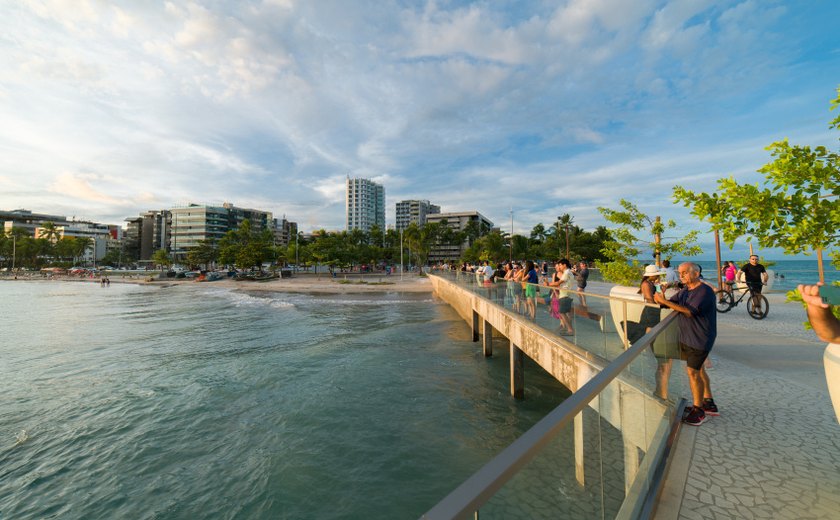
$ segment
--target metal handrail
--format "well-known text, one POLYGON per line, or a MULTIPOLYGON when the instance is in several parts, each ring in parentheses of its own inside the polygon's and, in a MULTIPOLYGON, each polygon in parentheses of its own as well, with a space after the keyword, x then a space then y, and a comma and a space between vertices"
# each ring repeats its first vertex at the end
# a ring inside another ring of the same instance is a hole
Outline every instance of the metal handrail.
POLYGON ((666 317, 629 348, 611 362, 600 372, 490 461, 422 516, 421 519, 435 520, 440 519, 459 519, 478 511, 495 493, 542 450, 579 413, 628 366, 651 345, 655 338, 669 326, 677 318, 677 313, 672 313, 666 317))

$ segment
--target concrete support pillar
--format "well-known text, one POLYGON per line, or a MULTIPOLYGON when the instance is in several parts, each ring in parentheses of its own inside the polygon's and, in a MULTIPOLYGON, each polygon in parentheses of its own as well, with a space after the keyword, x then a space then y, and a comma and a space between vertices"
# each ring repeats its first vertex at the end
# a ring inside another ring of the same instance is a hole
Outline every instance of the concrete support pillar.
POLYGON ((492 333, 493 329, 489 322, 485 319, 483 322, 482 335, 483 347, 483 351, 486 358, 492 356, 492 333))
POLYGON ((479 321, 480 317, 477 311, 473 310, 472 313, 472 341, 476 343, 479 339, 479 321))
POLYGON ((639 450, 634 443, 630 442, 624 434, 622 434, 624 441, 624 453, 625 493, 629 493, 636 475, 639 469, 639 450))
POLYGON ((515 399, 524 399, 524 352, 516 346, 511 339, 510 344, 510 372, 511 394, 515 399))
POLYGON ((575 466, 575 474, 577 482, 581 487, 585 487, 584 456, 584 443, 583 420, 583 412, 579 412, 574 419, 574 444, 575 466))

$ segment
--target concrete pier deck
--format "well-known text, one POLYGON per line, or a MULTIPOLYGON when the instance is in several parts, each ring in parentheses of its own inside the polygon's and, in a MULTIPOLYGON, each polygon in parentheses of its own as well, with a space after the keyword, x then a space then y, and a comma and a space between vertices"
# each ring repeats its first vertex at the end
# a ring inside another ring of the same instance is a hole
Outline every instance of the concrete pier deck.
POLYGON ((798 304, 785 304, 783 294, 770 295, 771 308, 769 316, 763 321, 751 320, 742 305, 719 318, 719 335, 711 357, 713 365, 709 371, 713 392, 721 414, 698 427, 683 425, 655 519, 659 520, 732 519, 840 519, 840 427, 831 407, 822 360, 825 344, 817 341, 812 332, 803 330, 804 312, 798 304))

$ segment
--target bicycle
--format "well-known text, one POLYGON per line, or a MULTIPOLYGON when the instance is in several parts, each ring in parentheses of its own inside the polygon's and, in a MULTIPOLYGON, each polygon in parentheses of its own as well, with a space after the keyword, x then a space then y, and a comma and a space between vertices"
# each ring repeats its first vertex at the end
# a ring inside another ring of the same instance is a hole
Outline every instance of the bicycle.
POLYGON ((769 303, 766 297, 759 293, 754 292, 752 288, 748 285, 745 289, 736 289, 742 292, 736 301, 734 293, 734 282, 726 282, 730 286, 729 290, 721 289, 715 290, 716 306, 717 311, 724 314, 738 305, 744 298, 747 294, 751 295, 747 301, 747 310, 749 315, 756 320, 760 320, 765 318, 769 311, 769 303), (757 298, 760 302, 759 308, 756 310, 755 303, 757 298))

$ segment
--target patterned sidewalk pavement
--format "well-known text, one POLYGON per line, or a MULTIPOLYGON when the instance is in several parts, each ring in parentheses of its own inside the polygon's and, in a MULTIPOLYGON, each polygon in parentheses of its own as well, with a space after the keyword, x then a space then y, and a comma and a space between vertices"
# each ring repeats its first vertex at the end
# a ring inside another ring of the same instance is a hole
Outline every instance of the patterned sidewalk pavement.
POLYGON ((721 413, 699 427, 683 425, 656 515, 657 520, 684 519, 840 519, 840 427, 832 409, 825 381, 822 358, 825 345, 802 331, 799 316, 805 314, 796 306, 782 304, 770 307, 777 312, 774 321, 749 323, 751 331, 731 319, 720 319, 720 332, 712 356, 713 366, 709 371, 713 392, 721 413))

